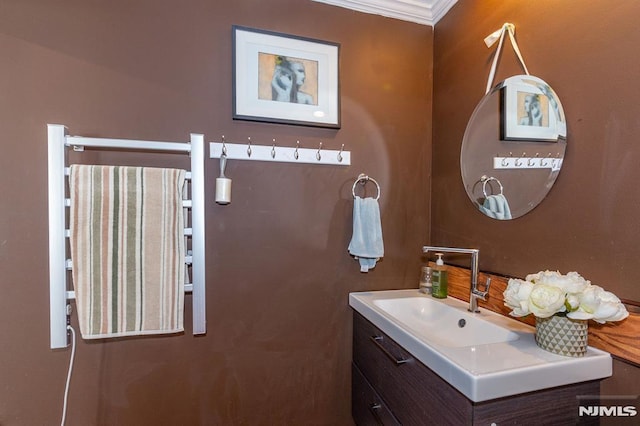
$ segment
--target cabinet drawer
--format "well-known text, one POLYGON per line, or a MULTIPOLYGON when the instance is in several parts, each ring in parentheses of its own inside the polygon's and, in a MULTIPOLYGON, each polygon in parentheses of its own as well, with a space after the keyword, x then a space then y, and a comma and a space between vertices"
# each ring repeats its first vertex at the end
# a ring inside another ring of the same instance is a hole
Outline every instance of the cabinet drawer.
POLYGON ((380 425, 389 426, 399 426, 400 424, 394 417, 382 399, 371 386, 354 363, 352 365, 352 415, 355 422, 358 426, 380 425))
POLYGON ((353 344, 353 361, 402 425, 448 424, 457 425, 472 423, 472 403, 450 385, 429 369, 358 313, 354 311, 353 344))

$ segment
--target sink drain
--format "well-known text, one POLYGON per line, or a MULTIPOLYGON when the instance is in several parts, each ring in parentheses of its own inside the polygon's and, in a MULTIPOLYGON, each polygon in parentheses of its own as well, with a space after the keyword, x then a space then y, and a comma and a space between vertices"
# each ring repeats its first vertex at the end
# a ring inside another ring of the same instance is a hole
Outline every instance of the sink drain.
POLYGON ((466 324, 466 320, 464 319, 460 319, 458 322, 458 327, 463 328, 466 324))

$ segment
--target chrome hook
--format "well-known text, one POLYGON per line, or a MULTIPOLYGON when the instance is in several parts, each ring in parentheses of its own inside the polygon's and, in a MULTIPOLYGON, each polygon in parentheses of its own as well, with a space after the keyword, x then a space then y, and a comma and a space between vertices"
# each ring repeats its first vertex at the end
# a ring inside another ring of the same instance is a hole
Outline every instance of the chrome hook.
POLYGON ((273 142, 271 153, 271 156, 274 160, 276 155, 275 146, 275 139, 274 137, 273 142))
POLYGON ((522 158, 526 156, 526 152, 525 154, 524 151, 522 157, 517 158, 515 162, 515 166, 518 167, 522 166, 522 161, 520 161, 522 158))
POLYGON ((299 140, 296 143, 296 147, 294 153, 294 157, 297 161, 299 158, 299 153, 298 151, 300 143, 299 140))
POLYGON ((341 148, 338 154, 337 153, 337 158, 339 162, 341 162, 343 161, 343 157, 342 154, 344 147, 344 143, 343 145, 342 143, 341 148))
POLYGON ((222 155, 227 156, 227 148, 225 142, 225 137, 226 136, 222 135, 222 155))
POLYGON ((553 169, 556 170, 560 170, 563 161, 562 156, 560 152, 558 152, 557 155, 557 157, 553 159, 552 164, 553 169))
POLYGON ((320 142, 319 145, 319 147, 316 154, 316 158, 319 162, 321 159, 321 154, 320 152, 322 148, 322 142, 320 142))
POLYGON ((548 153, 548 156, 544 159, 545 160, 541 159, 541 166, 543 167, 547 167, 548 165, 548 161, 545 161, 551 158, 551 153, 548 153))
POLYGON ((251 137, 248 137, 248 142, 247 153, 248 157, 251 157, 252 152, 251 145, 251 137))

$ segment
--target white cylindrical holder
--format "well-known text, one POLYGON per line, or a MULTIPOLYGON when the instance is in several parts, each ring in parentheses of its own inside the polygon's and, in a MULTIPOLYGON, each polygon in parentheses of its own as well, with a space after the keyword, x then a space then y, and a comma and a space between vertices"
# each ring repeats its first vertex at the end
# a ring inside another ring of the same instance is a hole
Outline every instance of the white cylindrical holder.
POLYGON ((219 204, 229 204, 231 201, 231 188, 232 180, 228 178, 224 177, 216 178, 216 196, 215 201, 219 204))
POLYGON ((231 188, 232 180, 226 177, 224 173, 226 165, 227 156, 224 153, 220 158, 220 177, 216 178, 216 195, 215 199, 216 203, 223 205, 231 203, 231 188))

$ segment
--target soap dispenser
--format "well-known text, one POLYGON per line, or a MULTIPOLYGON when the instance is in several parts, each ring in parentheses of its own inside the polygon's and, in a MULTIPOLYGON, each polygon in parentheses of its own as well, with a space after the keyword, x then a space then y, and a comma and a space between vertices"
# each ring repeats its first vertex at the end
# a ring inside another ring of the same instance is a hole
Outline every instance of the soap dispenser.
POLYGON ((436 253, 437 258, 436 264, 433 268, 432 273, 432 296, 436 298, 446 298, 448 294, 447 283, 447 272, 446 268, 442 259, 443 253, 436 253))

